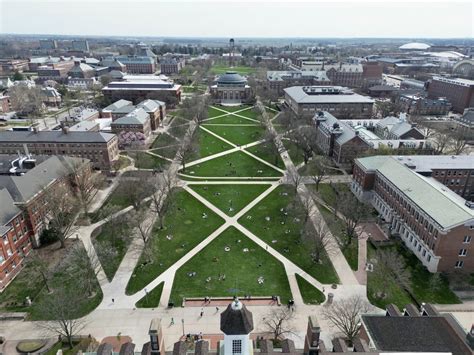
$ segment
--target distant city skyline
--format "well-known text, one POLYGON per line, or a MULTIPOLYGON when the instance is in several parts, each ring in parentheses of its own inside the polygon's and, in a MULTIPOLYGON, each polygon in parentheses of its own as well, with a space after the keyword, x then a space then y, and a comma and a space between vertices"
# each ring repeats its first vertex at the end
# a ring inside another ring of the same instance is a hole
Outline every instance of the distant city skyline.
POLYGON ((246 0, 238 2, 230 1, 159 1, 141 0, 134 2, 103 0, 99 1, 85 0, 80 1, 36 0, 0 0, 0 33, 99 36, 201 37, 266 37, 270 38, 291 37, 316 38, 320 37, 385 38, 472 38, 474 33, 473 5, 471 1, 439 1, 435 2, 381 1, 376 2, 356 1, 315 2, 303 1, 294 2, 268 1, 251 2, 246 0))

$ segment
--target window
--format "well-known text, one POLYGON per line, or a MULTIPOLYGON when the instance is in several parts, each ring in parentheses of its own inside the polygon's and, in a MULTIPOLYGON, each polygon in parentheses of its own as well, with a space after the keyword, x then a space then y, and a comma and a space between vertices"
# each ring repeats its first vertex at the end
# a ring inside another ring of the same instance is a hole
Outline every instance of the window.
POLYGON ((465 236, 463 242, 463 243, 467 244, 471 242, 472 237, 470 236, 465 236))
POLYGON ((428 255, 427 257, 427 261, 430 262, 431 260, 431 255, 428 255))
POLYGON ((455 268, 462 268, 464 263, 464 261, 456 261, 455 266, 455 268))
POLYGON ((467 254, 467 249, 460 249, 459 254, 459 256, 466 256, 467 254))
POLYGON ((241 354, 242 352, 242 341, 240 340, 233 340, 232 343, 232 354, 241 354))

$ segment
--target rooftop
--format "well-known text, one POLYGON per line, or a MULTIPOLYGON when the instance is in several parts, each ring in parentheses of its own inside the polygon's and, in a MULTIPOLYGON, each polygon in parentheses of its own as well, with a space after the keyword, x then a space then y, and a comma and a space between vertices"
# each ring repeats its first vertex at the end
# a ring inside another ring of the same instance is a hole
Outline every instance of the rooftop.
POLYGON ((135 108, 135 109, 126 115, 121 117, 116 120, 112 122, 112 127, 114 124, 127 125, 131 124, 129 125, 143 124, 149 119, 149 115, 148 114, 144 109, 140 108, 135 108))
POLYGON ((443 229, 448 229, 474 220, 474 211, 465 206, 465 200, 435 180, 423 176, 406 166, 401 158, 390 156, 371 156, 373 157, 360 158, 356 161, 368 170, 377 171, 384 176, 401 191, 408 198, 438 223, 443 229))
POLYGON ((335 86, 295 86, 284 89, 285 93, 298 103, 316 104, 319 103, 363 103, 372 104, 375 102, 371 98, 357 94, 346 88, 335 86))
POLYGON ((416 317, 409 317, 399 316, 391 317, 376 315, 362 315, 363 323, 377 350, 384 351, 408 352, 412 353, 417 352, 440 352, 451 353, 454 355, 462 355, 471 353, 469 347, 448 322, 446 318, 442 316, 416 317))
POLYGON ((51 142, 60 143, 105 143, 115 138, 115 135, 107 133, 97 132, 71 132, 65 133, 61 130, 57 130, 55 131, 40 131, 36 132, 32 131, 0 131, 0 143, 47 143, 51 142))

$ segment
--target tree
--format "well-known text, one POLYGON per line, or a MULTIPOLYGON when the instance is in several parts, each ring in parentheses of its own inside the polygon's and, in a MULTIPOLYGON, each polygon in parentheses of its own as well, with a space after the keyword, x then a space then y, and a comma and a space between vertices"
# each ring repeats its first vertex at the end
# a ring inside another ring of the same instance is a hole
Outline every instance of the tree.
POLYGON ((309 247, 311 251, 311 255, 314 262, 319 264, 321 261, 321 257, 325 252, 329 254, 329 253, 333 251, 333 242, 331 238, 331 234, 324 220, 321 216, 316 216, 312 221, 308 221, 305 225, 303 232, 303 237, 305 241, 307 241, 309 247))
POLYGON ((291 308, 282 307, 274 309, 262 319, 263 324, 267 331, 273 335, 273 339, 276 340, 280 339, 286 334, 293 334, 295 331, 293 325, 291 324, 294 317, 294 313, 291 308))
POLYGON ((97 193, 99 188, 104 184, 105 178, 102 174, 92 172, 90 164, 82 160, 79 162, 74 162, 70 165, 68 173, 69 173, 71 185, 78 199, 84 214, 87 217, 90 204, 97 193))
POLYGON ((457 128, 449 133, 448 136, 449 136, 452 148, 452 151, 454 155, 458 155, 462 154, 465 150, 467 146, 467 140, 468 136, 466 128, 457 128))
POLYGON ((163 229, 163 218, 166 213, 169 209, 172 204, 173 200, 171 195, 174 184, 174 175, 170 170, 166 170, 161 176, 157 175, 153 177, 151 184, 153 191, 151 198, 152 203, 151 208, 157 215, 160 226, 160 229, 163 229))
POLYGON ((73 337, 79 334, 79 332, 83 330, 86 324, 82 318, 76 319, 77 315, 86 302, 86 297, 80 289, 70 289, 65 287, 61 287, 55 292, 41 300, 41 301, 38 305, 38 311, 42 319, 52 319, 40 323, 40 326, 48 331, 53 333, 62 338, 66 339, 68 344, 71 349, 73 348, 73 337))
POLYGON ((176 159, 181 163, 183 172, 185 171, 186 167, 186 162, 198 151, 198 147, 195 140, 193 139, 195 134, 195 130, 192 134, 186 134, 183 140, 183 142, 181 146, 176 155, 176 159))
POLYGON ((40 87, 32 87, 30 88, 24 85, 18 85, 10 88, 8 92, 10 99, 11 106, 13 110, 19 113, 24 114, 31 116, 39 115, 43 112, 44 108, 43 99, 44 101, 44 95, 40 87))
POLYGON ((287 171, 287 176, 289 183, 293 185, 295 193, 297 193, 299 187, 303 182, 304 179, 303 178, 298 172, 296 169, 292 169, 287 171))
POLYGON ((135 210, 139 210, 141 207, 144 198, 150 194, 150 188, 151 190, 150 182, 145 176, 141 176, 138 178, 130 178, 123 180, 119 186, 120 188, 120 192, 125 198, 130 205, 132 205, 135 210))
POLYGON ((50 281, 52 277, 54 270, 51 269, 48 263, 44 257, 39 251, 34 249, 29 254, 26 259, 26 264, 29 268, 29 272, 32 280, 41 280, 42 284, 46 289, 48 293, 51 293, 52 291, 50 284, 50 281))
POLYGON ((343 242, 343 246, 347 246, 351 244, 353 238, 356 237, 356 229, 367 215, 367 207, 358 201, 356 197, 349 191, 338 191, 336 197, 336 204, 339 209, 340 214, 345 226, 346 232, 345 234, 346 238, 343 242))
POLYGON ((315 127, 303 125, 294 129, 289 135, 291 140, 298 148, 301 152, 303 156, 304 164, 306 165, 313 154, 316 150, 316 131, 315 127))
POLYGON ((379 280, 382 286, 380 290, 379 290, 381 298, 385 298, 389 290, 390 283, 392 279, 395 279, 399 285, 406 289, 409 289, 411 284, 411 275, 402 256, 394 250, 385 250, 379 249, 376 253, 373 275, 379 280))
POLYGON ((15 81, 20 81, 25 80, 25 76, 21 73, 19 71, 15 71, 14 75, 12 76, 12 80, 15 81))
POLYGON ((277 166, 280 158, 281 153, 285 150, 283 144, 279 141, 277 133, 274 130, 271 126, 267 126, 266 129, 264 139, 274 157, 274 165, 277 166))
POLYGON ((97 276, 101 268, 101 264, 97 256, 93 247, 91 246, 86 250, 82 244, 75 245, 68 255, 67 264, 67 269, 70 275, 79 281, 87 295, 90 297, 94 296, 94 291, 97 280, 97 276))
POLYGON ((109 74, 104 74, 106 75, 101 75, 99 79, 101 84, 104 86, 107 86, 113 79, 111 75, 109 74))
POLYGON ((370 304, 360 296, 354 295, 349 298, 340 300, 328 305, 322 309, 322 316, 333 326, 340 330, 349 341, 351 343, 357 335, 361 326, 360 319, 360 314, 369 312, 372 308, 370 304))
POLYGON ((319 184, 328 178, 329 172, 329 167, 331 163, 329 159, 323 156, 319 156, 321 157, 314 158, 311 163, 312 167, 312 170, 311 168, 312 173, 311 178, 315 184, 316 188, 316 191, 319 191, 319 184))
POLYGON ((77 227, 74 225, 77 214, 80 209, 80 207, 72 192, 67 184, 61 181, 54 186, 45 187, 42 192, 45 224, 56 232, 62 249, 64 248, 66 239, 73 234, 77 227))

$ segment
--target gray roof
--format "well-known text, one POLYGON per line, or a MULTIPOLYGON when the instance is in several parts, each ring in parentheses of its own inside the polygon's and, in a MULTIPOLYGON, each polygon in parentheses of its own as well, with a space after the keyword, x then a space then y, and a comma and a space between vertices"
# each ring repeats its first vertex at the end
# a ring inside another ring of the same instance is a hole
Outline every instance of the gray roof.
POLYGON ((118 124, 122 125, 127 124, 133 125, 140 124, 144 124, 148 119, 149 121, 149 115, 144 109, 140 108, 136 108, 131 112, 126 115, 121 117, 114 121, 113 121, 111 125, 118 124))
POLYGON ((119 56, 115 58, 120 62, 125 65, 130 64, 151 64, 155 63, 154 58, 146 56, 119 56))
POLYGON ((409 199, 440 225, 444 229, 448 229, 474 220, 474 211, 465 206, 465 200, 434 179, 422 176, 406 166, 394 156, 375 156, 357 159, 360 164, 368 170, 375 170, 384 176, 402 192, 409 199))
POLYGON ((1 200, 0 209, 0 235, 5 233, 10 228, 3 228, 3 231, 1 230, 3 225, 7 224, 9 221, 19 213, 20 213, 20 209, 15 205, 13 200, 10 194, 6 188, 2 188, 0 184, 0 202, 1 200))
POLYGON ((20 203, 26 202, 56 179, 64 175, 72 165, 75 162, 84 162, 88 160, 64 156, 51 156, 49 159, 39 164, 34 168, 26 172, 25 175, 19 176, 0 176, 0 188, 5 188, 15 203, 20 203))
POLYGON ((473 353, 465 342, 458 334, 449 323, 446 318, 442 316, 404 317, 394 317, 367 315, 363 315, 362 318, 365 327, 377 350, 384 351, 409 352, 440 352, 451 353, 454 355, 461 355, 473 353))
POLYGON ((54 131, 40 131, 36 132, 30 131, 0 131, 0 143, 104 143, 108 142, 114 138, 114 134, 98 132, 73 132, 63 133, 61 129, 54 131))
POLYGON ((474 156, 470 155, 454 155, 450 156, 446 155, 414 155, 410 156, 398 156, 397 159, 400 163, 410 166, 413 169, 418 172, 429 172, 433 170, 440 169, 457 169, 469 169, 474 170, 474 156))
POLYGON ((127 106, 131 106, 134 104, 130 101, 122 99, 119 100, 104 108, 103 111, 114 111, 120 108, 127 106))
MULTIPOLYGON (((357 94, 345 89, 343 93, 335 94, 329 94, 313 95, 309 94, 302 89, 305 88, 314 88, 320 90, 324 87, 318 86, 312 87, 296 86, 292 86, 294 87, 284 88, 285 93, 298 103, 314 104, 323 103, 365 103, 372 104, 375 102, 371 98, 357 94)), ((340 87, 329 87, 327 88, 344 89, 340 87)))
POLYGON ((221 315, 220 324, 220 329, 224 334, 229 335, 239 335, 248 334, 252 331, 254 327, 253 322, 253 317, 251 312, 238 300, 234 300, 221 315))
POLYGON ((232 71, 227 71, 226 73, 219 76, 217 80, 218 85, 219 84, 245 84, 247 81, 247 79, 236 72, 232 71))
POLYGON ((79 62, 76 62, 75 64, 68 73, 81 73, 90 71, 94 71, 94 68, 87 64, 79 62))
POLYGON ((148 99, 141 102, 137 105, 138 108, 142 108, 146 111, 148 112, 152 112, 158 109, 162 106, 165 106, 165 103, 161 101, 157 100, 148 99))
POLYGON ((347 124, 342 120, 339 120, 328 112, 322 112, 323 116, 319 116, 316 114, 313 119, 316 120, 322 121, 320 124, 327 126, 328 129, 332 129, 336 123, 337 124, 341 133, 337 135, 336 142, 341 145, 353 139, 356 135, 354 129, 347 124))

